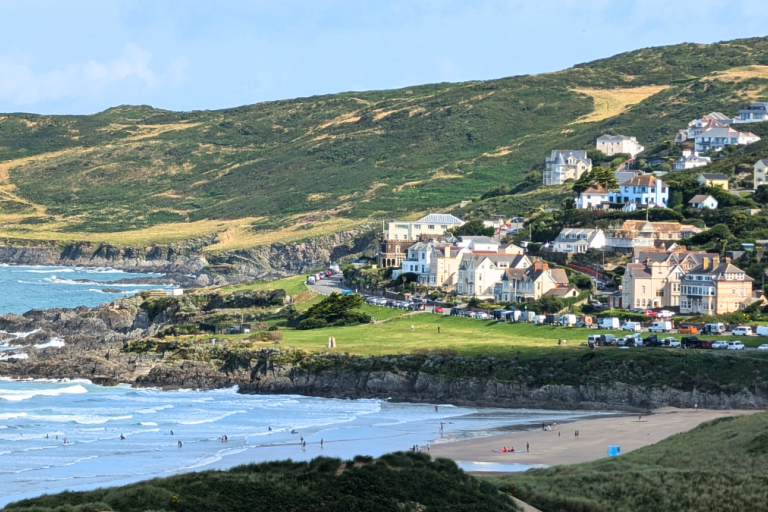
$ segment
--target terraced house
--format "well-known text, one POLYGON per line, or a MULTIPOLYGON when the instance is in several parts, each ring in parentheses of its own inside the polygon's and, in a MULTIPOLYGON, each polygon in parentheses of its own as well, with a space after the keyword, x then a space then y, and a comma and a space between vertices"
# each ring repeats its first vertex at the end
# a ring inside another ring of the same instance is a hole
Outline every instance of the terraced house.
POLYGON ((494 285, 493 294, 495 300, 501 302, 527 302, 534 301, 548 294, 553 294, 563 298, 572 297, 578 295, 578 290, 568 286, 568 277, 563 269, 550 269, 546 261, 537 260, 527 267, 521 268, 508 268, 503 274, 500 281, 494 285))
POLYGON ((680 305, 680 312, 687 314, 708 314, 719 315, 737 311, 752 303, 752 289, 754 280, 737 267, 731 264, 730 258, 726 257, 724 261, 720 262, 719 255, 707 255, 710 257, 703 258, 700 264, 685 275, 685 279, 681 282, 680 305))

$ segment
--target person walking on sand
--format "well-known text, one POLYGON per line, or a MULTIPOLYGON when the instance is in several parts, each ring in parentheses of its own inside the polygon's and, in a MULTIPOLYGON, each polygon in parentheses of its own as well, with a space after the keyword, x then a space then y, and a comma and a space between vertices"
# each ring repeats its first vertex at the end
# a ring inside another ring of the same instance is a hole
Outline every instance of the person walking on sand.
POLYGON ((177 444, 178 448, 182 448, 183 444, 181 440, 179 440, 177 444))
POLYGON ((174 433, 172 429, 170 432, 170 436, 171 434, 173 437, 174 433))
POLYGON ((321 448, 323 448, 324 440, 325 439, 321 438, 320 443, 321 448))
POLYGON ((439 412, 437 411, 439 410, 437 404, 435 407, 435 412, 439 412))
POLYGON ((529 448, 530 446, 528 442, 526 444, 526 452, 529 452, 529 448))
POLYGON ((695 402, 694 407, 695 412, 697 412, 697 410, 698 404, 696 403, 695 402))

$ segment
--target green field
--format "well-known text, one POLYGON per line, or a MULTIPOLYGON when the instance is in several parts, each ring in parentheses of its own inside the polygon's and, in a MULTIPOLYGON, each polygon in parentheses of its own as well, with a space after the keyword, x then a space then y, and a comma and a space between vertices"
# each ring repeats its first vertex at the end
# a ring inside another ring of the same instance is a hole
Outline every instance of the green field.
POLYGON ((567 512, 764 512, 768 509, 768 414, 764 412, 747 416, 722 418, 702 425, 688 432, 675 435, 656 444, 620 456, 588 463, 532 470, 493 480, 502 488, 542 511, 567 512))
MULTIPOLYGON (((55 116, 10 113, 0 116, 0 235, 21 240, 98 241, 137 246, 217 235, 210 251, 223 251, 280 241, 299 240, 359 225, 370 219, 393 218, 454 206, 503 183, 516 186, 530 170, 541 170, 547 153, 556 148, 579 149, 592 147, 595 138, 606 132, 635 135, 649 149, 664 143, 692 119, 714 110, 732 114, 747 101, 762 99, 768 80, 768 39, 756 38, 709 45, 682 45, 644 49, 580 65, 562 72, 460 83, 422 85, 395 90, 348 93, 270 102, 217 111, 171 112, 144 106, 122 106, 89 116, 55 116)), ((559 203, 562 190, 493 202, 493 213, 511 215, 539 205, 559 203)), ((466 213, 485 214, 482 205, 469 205, 466 213)))

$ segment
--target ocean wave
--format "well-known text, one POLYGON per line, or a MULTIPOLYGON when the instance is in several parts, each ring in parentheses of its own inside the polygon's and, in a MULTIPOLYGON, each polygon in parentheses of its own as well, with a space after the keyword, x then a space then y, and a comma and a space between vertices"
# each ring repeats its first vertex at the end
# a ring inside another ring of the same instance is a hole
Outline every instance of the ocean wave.
MULTIPOLYGON (((61 273, 76 272, 76 270, 74 269, 62 269, 40 270, 36 270, 32 269, 34 270, 26 270, 22 272, 39 273, 44 273, 42 274, 51 273, 61 273)), ((13 271, 14 273, 18 273, 18 271, 13 271)))
POLYGON ((236 414, 244 414, 248 411, 241 410, 239 411, 234 411, 228 412, 220 416, 198 420, 180 421, 176 421, 176 423, 184 425, 193 425, 216 422, 236 414))
POLYGON ((0 413, 0 420, 4 420, 22 417, 26 417, 28 413, 22 412, 18 413, 0 413))
POLYGON ((83 425, 103 424, 109 421, 113 421, 131 419, 133 415, 111 416, 100 416, 78 415, 33 415, 28 417, 31 419, 63 423, 72 422, 83 425))
MULTIPOLYGON (((27 359, 28 355, 24 353, 20 353, 22 354, 13 354, 6 356, 4 356, 0 357, 0 361, 3 361, 13 359, 27 359)), ((0 395, 0 398, 5 398, 4 396, 0 395)))
POLYGON ((158 424, 154 422, 141 422, 138 424, 145 426, 157 426, 158 424))
MULTIPOLYGON (((230 449, 225 449, 221 450, 216 454, 212 456, 201 459, 197 461, 190 465, 179 468, 183 470, 196 468, 210 464, 219 461, 223 458, 227 456, 236 454, 241 453, 249 449, 251 447, 246 447, 242 448, 230 449)), ((173 472, 177 470, 171 470, 166 472, 173 472)))
POLYGON ((173 408, 173 405, 168 404, 168 405, 161 406, 138 410, 136 413, 143 414, 149 414, 156 413, 160 411, 173 408))
POLYGON ((52 389, 30 390, 12 390, 0 389, 0 398, 10 401, 21 401, 33 398, 36 396, 58 396, 62 394, 83 394, 88 392, 87 389, 80 384, 76 384, 68 387, 52 389))

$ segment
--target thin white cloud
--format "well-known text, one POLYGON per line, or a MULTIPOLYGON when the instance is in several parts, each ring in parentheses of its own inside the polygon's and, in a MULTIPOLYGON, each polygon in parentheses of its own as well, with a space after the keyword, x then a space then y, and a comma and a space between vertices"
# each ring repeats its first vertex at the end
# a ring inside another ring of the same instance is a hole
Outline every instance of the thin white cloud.
MULTIPOLYGON (((149 66, 152 54, 134 44, 126 44, 121 56, 102 62, 91 60, 84 64, 70 65, 63 69, 52 70, 42 73, 35 73, 29 66, 0 57, 0 101, 18 105, 29 105, 45 101, 54 101, 66 98, 81 97, 85 94, 97 94, 108 88, 127 81, 133 81, 133 87, 150 88, 158 84, 159 79, 149 66)), ((179 74, 183 72, 177 63, 173 68, 173 78, 179 81, 179 74)))

